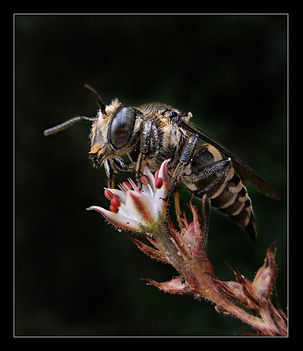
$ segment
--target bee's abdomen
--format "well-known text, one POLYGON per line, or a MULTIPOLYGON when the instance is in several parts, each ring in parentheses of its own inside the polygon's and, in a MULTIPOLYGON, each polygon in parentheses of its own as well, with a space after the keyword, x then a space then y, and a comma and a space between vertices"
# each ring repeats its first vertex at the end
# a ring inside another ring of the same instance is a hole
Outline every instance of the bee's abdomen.
POLYGON ((236 172, 232 164, 232 160, 227 158, 223 159, 221 153, 210 144, 206 144, 197 148, 194 155, 192 163, 185 171, 182 179, 184 184, 193 192, 195 196, 201 198, 205 193, 211 200, 212 206, 218 209, 222 212, 228 215, 247 231, 251 238, 255 241, 257 234, 254 222, 254 217, 251 200, 248 195, 247 191, 240 177, 236 172))
POLYGON ((253 240, 257 239, 256 238, 257 234, 254 222, 254 217, 251 200, 248 195, 246 188, 243 184, 239 176, 235 172, 232 178, 226 182, 226 184, 221 192, 215 197, 211 199, 212 206, 213 206, 229 216, 233 219, 241 226, 245 229, 253 240))

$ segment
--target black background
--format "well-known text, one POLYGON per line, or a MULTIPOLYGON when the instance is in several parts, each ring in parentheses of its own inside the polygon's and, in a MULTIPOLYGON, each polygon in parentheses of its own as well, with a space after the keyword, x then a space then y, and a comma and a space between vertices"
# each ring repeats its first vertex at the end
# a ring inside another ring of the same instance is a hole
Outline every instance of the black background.
MULTIPOLYGON (((225 216, 213 209, 207 250, 220 280, 234 279, 225 261, 236 267, 250 280, 263 262, 267 247, 277 238, 277 260, 279 267, 277 290, 282 307, 286 310, 287 262, 287 15, 124 15, 76 16, 16 15, 15 20, 15 223, 15 243, 16 335, 239 335, 252 329, 238 320, 218 314, 210 303, 197 301, 188 296, 167 295, 147 285, 139 278, 149 278, 160 281, 168 280, 177 273, 170 267, 151 260, 138 251, 128 239, 132 234, 118 231, 106 224, 100 215, 84 210, 91 205, 109 206, 102 193, 106 182, 103 170, 95 170, 86 156, 89 150, 89 124, 79 124, 60 134, 47 138, 42 135, 44 129, 77 115, 95 116, 96 110, 95 98, 82 86, 85 82, 96 88, 107 103, 116 96, 125 104, 136 105, 156 101, 165 103, 193 113, 193 123, 237 154, 280 193, 282 201, 270 200, 247 185, 253 202, 258 232, 258 240, 253 245, 245 232, 225 216)), ((189 199, 187 192, 182 191, 184 209, 189 199)))

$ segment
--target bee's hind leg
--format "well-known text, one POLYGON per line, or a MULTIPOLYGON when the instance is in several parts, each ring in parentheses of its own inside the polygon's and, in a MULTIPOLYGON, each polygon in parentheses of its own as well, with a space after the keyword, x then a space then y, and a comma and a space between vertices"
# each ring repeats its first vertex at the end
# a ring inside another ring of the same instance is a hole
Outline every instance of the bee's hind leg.
POLYGON ((254 216, 252 207, 252 203, 247 193, 247 191, 240 178, 233 168, 232 160, 228 158, 219 159, 214 156, 214 152, 209 152, 211 149, 209 145, 206 145, 198 150, 194 158, 193 166, 187 174, 182 174, 182 181, 186 187, 190 189, 196 197, 201 198, 206 194, 211 201, 211 205, 229 216, 245 229, 254 241, 256 238, 257 234, 254 222, 254 216))
POLYGON ((217 197, 222 191, 226 184, 234 174, 234 171, 232 167, 232 162, 230 158, 224 158, 224 159, 217 161, 212 162, 207 165, 201 170, 196 174, 192 176, 192 182, 200 185, 198 190, 194 191, 194 195, 200 198, 206 193, 210 199, 217 197), (206 185, 203 187, 201 187, 201 183, 206 185))

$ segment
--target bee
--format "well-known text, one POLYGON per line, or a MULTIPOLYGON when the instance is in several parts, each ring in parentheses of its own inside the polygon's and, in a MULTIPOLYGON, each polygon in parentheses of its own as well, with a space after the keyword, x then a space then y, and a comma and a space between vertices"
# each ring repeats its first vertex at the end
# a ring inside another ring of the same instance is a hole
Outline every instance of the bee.
POLYGON ((280 199, 278 193, 264 180, 257 175, 254 171, 235 155, 204 132, 194 126, 190 121, 192 114, 165 104, 157 103, 144 104, 137 107, 124 105, 117 99, 113 99, 109 105, 105 105, 99 94, 90 86, 85 83, 85 88, 89 89, 95 96, 99 107, 96 117, 91 118, 82 116, 74 117, 59 125, 44 131, 45 136, 57 133, 81 121, 88 121, 92 123, 90 137, 91 145, 89 155, 94 167, 99 167, 103 165, 108 179, 108 187, 114 188, 114 174, 118 171, 135 171, 137 183, 140 184, 140 180, 144 166, 155 172, 165 159, 170 159, 169 168, 171 183, 169 194, 175 193, 175 200, 178 222, 182 224, 178 193, 175 191, 177 183, 182 183, 196 198, 201 198, 206 194, 212 206, 229 216, 245 229, 253 240, 257 238, 252 202, 243 183, 244 179, 250 181, 256 189, 273 199, 280 199), (206 143, 198 145, 199 139, 203 139, 206 143))

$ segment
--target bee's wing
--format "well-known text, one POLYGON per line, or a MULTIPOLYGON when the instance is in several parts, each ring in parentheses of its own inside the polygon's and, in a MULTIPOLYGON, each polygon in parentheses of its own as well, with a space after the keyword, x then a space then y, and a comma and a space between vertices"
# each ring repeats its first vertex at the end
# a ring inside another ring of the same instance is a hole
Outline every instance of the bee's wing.
POLYGON ((249 180, 253 184, 255 188, 269 197, 280 201, 280 196, 268 183, 257 175, 252 169, 236 156, 228 150, 223 146, 199 129, 190 124, 182 119, 181 123, 182 127, 192 133, 197 134, 201 138, 215 147, 226 155, 232 158, 233 165, 236 170, 244 180, 249 180))

